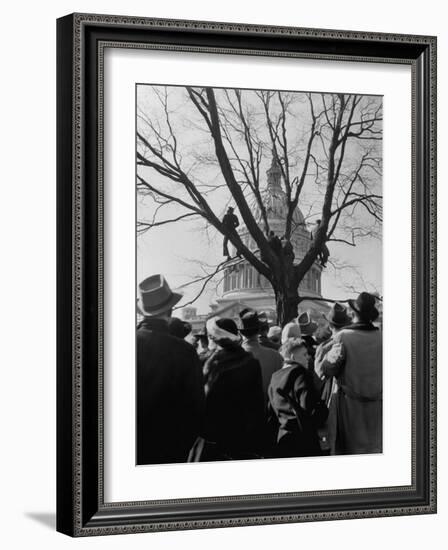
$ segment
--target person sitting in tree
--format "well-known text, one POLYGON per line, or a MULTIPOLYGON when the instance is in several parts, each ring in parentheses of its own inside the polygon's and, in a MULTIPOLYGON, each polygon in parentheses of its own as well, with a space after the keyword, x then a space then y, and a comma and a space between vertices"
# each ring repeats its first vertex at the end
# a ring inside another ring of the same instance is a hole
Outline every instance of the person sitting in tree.
MULTIPOLYGON (((327 262, 330 255, 329 250, 327 246, 324 241, 321 247, 319 252, 318 257, 320 264, 322 267, 326 267, 327 262)), ((315 240, 314 239, 316 235, 321 223, 321 219, 317 219, 319 220, 316 220, 314 229, 311 233, 311 239, 315 240)))
MULTIPOLYGON (((228 232, 232 234, 236 233, 236 229, 239 225, 239 221, 237 216, 233 213, 235 208, 229 206, 227 211, 223 218, 222 223, 228 232)), ((226 256, 229 261, 230 259, 230 254, 228 248, 229 238, 229 234, 225 234, 223 244, 223 256, 226 256)))
POLYGON ((283 253, 284 258, 288 260, 289 259, 291 263, 293 263, 295 258, 295 254, 294 251, 293 246, 290 240, 284 235, 281 240, 282 247, 283 253))
POLYGON ((268 242, 270 246, 274 252, 277 256, 280 256, 282 252, 282 243, 280 239, 275 233, 272 229, 269 233, 268 238, 268 242))

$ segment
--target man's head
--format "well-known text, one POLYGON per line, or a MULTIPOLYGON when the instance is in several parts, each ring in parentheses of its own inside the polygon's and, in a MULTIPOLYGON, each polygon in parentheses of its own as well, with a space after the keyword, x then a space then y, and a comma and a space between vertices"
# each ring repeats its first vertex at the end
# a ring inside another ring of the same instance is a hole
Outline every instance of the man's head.
POLYGON ((259 334, 260 330, 260 323, 258 315, 256 311, 247 308, 242 310, 239 314, 241 320, 242 326, 240 332, 244 337, 249 338, 255 337, 259 334))
POLYGON ((347 311, 345 307, 339 303, 334 303, 330 311, 326 316, 324 314, 325 319, 328 321, 330 329, 333 333, 337 332, 352 322, 352 320, 347 311))
POLYGON ((178 293, 172 291, 169 286, 163 275, 157 274, 144 279, 139 285, 140 301, 139 308, 144 316, 149 317, 157 317, 170 318, 173 306, 182 298, 182 294, 178 293))
POLYGON ((192 329, 191 324, 180 319, 175 317, 171 317, 169 321, 169 328, 170 334, 178 338, 183 339, 187 337, 191 333, 192 329))
POLYGON ((297 321, 300 327, 301 335, 306 336, 312 336, 317 329, 317 325, 311 318, 309 312, 303 312, 298 316, 297 321))
POLYGON ((229 206, 227 211, 228 213, 232 213, 234 212, 234 208, 230 206, 229 206))
POLYGON ((366 292, 362 292, 355 300, 348 300, 349 306, 354 312, 356 319, 361 322, 366 323, 375 321, 378 317, 379 313, 375 306, 376 300, 375 296, 371 294, 366 292))

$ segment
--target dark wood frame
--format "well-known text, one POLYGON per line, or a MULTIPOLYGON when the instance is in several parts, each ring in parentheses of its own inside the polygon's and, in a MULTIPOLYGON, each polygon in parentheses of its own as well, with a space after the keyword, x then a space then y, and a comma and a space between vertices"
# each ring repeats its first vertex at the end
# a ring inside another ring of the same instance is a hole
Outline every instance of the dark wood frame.
POLYGON ((57 21, 57 120, 58 155, 57 176, 58 285, 57 458, 57 530, 72 536, 81 536, 168 530, 430 513, 436 512, 436 236, 436 37, 430 37, 189 21, 164 20, 74 13, 57 21), (313 492, 188 499, 157 502, 142 502, 104 503, 102 472, 102 249, 103 236, 102 175, 102 65, 104 46, 229 53, 408 64, 412 66, 412 207, 413 211, 412 258, 413 319, 412 388, 412 480, 411 486, 313 492))

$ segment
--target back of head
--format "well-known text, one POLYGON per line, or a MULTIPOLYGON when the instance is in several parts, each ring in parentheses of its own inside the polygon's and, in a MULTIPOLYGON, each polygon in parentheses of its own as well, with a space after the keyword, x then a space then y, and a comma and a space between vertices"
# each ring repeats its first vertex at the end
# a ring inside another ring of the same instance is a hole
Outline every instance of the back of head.
POLYGON ((170 334, 176 337, 183 339, 192 331, 192 327, 190 323, 182 321, 182 320, 175 317, 171 317, 168 322, 169 330, 170 334))
POLYGON ((363 292, 354 300, 348 300, 349 305, 354 312, 359 321, 365 323, 369 323, 374 321, 379 317, 379 312, 375 306, 376 302, 376 297, 368 292, 363 292))
POLYGON ((248 308, 241 310, 239 315, 241 320, 242 326, 240 333, 247 338, 253 337, 259 334, 260 330, 260 324, 259 317, 256 311, 248 308))
POLYGON ((267 336, 273 341, 279 343, 281 342, 281 338, 282 330, 279 326, 273 326, 269 328, 268 334, 267 336))
POLYGON ((226 318, 218 318, 216 322, 217 326, 226 331, 232 334, 237 335, 238 335, 238 328, 236 324, 233 320, 234 319, 226 318))
POLYGON ((291 359, 294 351, 299 348, 306 348, 306 343, 300 338, 296 338, 292 337, 287 339, 282 345, 280 349, 280 353, 285 360, 291 359))
POLYGON ((235 322, 229 318, 224 318, 212 317, 207 322, 206 327, 209 338, 215 342, 220 346, 224 348, 228 348, 238 346, 240 342, 240 338, 238 328, 235 322))
POLYGON ((299 325, 295 322, 288 322, 284 327, 282 331, 281 340, 282 344, 284 344, 288 339, 293 338, 300 338, 301 336, 301 330, 299 325))

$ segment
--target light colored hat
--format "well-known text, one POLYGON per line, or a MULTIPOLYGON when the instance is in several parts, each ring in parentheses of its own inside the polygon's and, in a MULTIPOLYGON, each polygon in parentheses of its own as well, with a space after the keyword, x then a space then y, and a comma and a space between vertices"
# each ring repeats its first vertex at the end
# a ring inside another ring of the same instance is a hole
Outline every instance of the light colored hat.
POLYGON ((271 326, 269 329, 267 337, 274 340, 280 340, 281 336, 282 330, 279 326, 271 326))
POLYGON ((163 275, 157 274, 149 277, 142 281, 139 285, 140 298, 141 302, 139 307, 143 314, 147 316, 155 316, 170 310, 182 298, 183 294, 172 292, 169 286, 163 275))
POLYGON ((282 332, 281 341, 283 345, 289 338, 300 338, 301 336, 301 330, 299 325, 295 322, 291 321, 284 326, 282 332))

